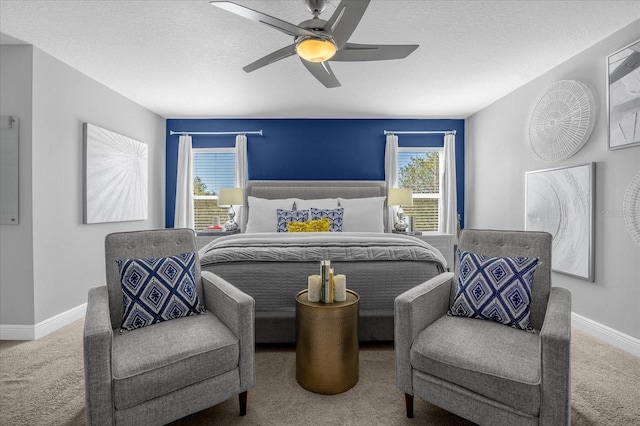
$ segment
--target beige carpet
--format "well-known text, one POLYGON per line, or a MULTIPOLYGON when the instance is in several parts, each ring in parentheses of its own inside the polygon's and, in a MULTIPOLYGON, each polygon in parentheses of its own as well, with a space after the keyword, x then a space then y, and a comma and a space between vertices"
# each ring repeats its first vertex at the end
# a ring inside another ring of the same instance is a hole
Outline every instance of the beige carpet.
MULTIPOLYGON (((343 394, 330 396, 314 394, 301 388, 295 380, 295 351, 293 347, 259 347, 256 354, 256 387, 249 392, 248 415, 239 418, 237 398, 233 398, 219 405, 181 420, 176 425, 222 424, 227 425, 416 425, 420 424, 441 425, 472 425, 466 421, 416 398, 415 417, 412 421, 405 416, 403 394, 395 386, 393 349, 390 344, 362 346, 360 357, 360 380, 356 386, 343 394)), ((84 384, 82 350, 82 319, 37 341, 23 342, 0 341, 0 425, 84 425, 84 384)), ((640 425, 640 359, 630 355, 574 329, 572 347, 572 425, 640 425)))

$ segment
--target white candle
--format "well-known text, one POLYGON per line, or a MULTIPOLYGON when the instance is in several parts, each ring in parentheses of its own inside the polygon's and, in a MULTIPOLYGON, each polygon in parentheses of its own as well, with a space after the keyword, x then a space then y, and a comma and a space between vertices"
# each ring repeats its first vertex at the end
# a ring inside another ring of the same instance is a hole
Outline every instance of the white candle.
POLYGON ((219 226, 220 224, 220 220, 219 216, 213 216, 213 225, 215 226, 219 226))
POLYGON ((334 275, 335 294, 334 298, 335 302, 342 302, 346 300, 346 276, 342 274, 334 275))
POLYGON ((311 302, 319 302, 321 294, 322 282, 320 275, 312 275, 308 277, 308 300, 311 302))

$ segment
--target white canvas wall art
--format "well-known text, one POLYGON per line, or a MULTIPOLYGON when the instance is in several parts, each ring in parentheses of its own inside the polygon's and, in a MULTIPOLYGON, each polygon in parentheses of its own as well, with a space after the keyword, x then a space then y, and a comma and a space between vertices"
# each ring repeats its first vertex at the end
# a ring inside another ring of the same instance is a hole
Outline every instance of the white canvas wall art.
POLYGON ((110 222, 145 220, 148 216, 148 145, 130 138, 89 123, 84 123, 85 179, 84 223, 88 224, 110 222))
POLYGON ((526 173, 526 209, 525 230, 549 232, 553 236, 552 255, 552 270, 593 281, 593 218, 594 194, 593 187, 595 168, 595 162, 584 165, 536 171, 526 173))
POLYGON ((640 246, 640 171, 633 178, 626 189, 623 204, 623 212, 625 220, 625 223, 630 234, 638 246, 640 246))
POLYGON ((639 145, 640 141, 640 40, 607 57, 607 99, 609 119, 609 149, 616 149, 639 145))

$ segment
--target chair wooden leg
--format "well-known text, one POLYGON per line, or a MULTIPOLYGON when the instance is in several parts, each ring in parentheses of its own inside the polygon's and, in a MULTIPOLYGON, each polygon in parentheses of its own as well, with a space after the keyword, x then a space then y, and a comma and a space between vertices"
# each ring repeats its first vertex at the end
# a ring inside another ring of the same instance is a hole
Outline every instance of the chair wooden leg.
POLYGON ((413 418, 414 416, 413 412, 414 400, 414 396, 409 394, 405 393, 405 402, 406 408, 407 418, 413 418))
POLYGON ((247 391, 245 391, 239 394, 240 413, 240 416, 245 416, 247 411, 247 391))

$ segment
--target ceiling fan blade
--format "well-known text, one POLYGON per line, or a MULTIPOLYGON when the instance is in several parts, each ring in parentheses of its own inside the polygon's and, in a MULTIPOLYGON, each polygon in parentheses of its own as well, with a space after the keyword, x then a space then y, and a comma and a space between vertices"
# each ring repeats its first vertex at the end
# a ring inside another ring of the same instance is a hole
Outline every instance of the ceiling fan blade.
POLYGON ((324 26, 325 31, 329 31, 333 34, 334 40, 339 50, 345 45, 357 26, 366 10, 371 0, 342 0, 331 17, 324 26))
POLYGON ((328 62, 310 62, 305 60, 301 58, 300 60, 313 76, 322 83, 325 87, 330 88, 339 87, 342 86, 331 69, 328 62))
POLYGON ((406 57, 418 48, 418 45, 371 45, 347 43, 343 48, 337 51, 330 61, 370 61, 385 60, 402 59, 406 57))
POLYGON ((245 72, 249 73, 265 66, 276 62, 282 59, 292 56, 296 54, 295 43, 273 52, 242 68, 245 72))
POLYGON ((291 36, 317 36, 317 34, 313 32, 290 23, 249 8, 244 6, 239 5, 230 1, 224 1, 212 0, 210 4, 243 17, 266 25, 291 36))

